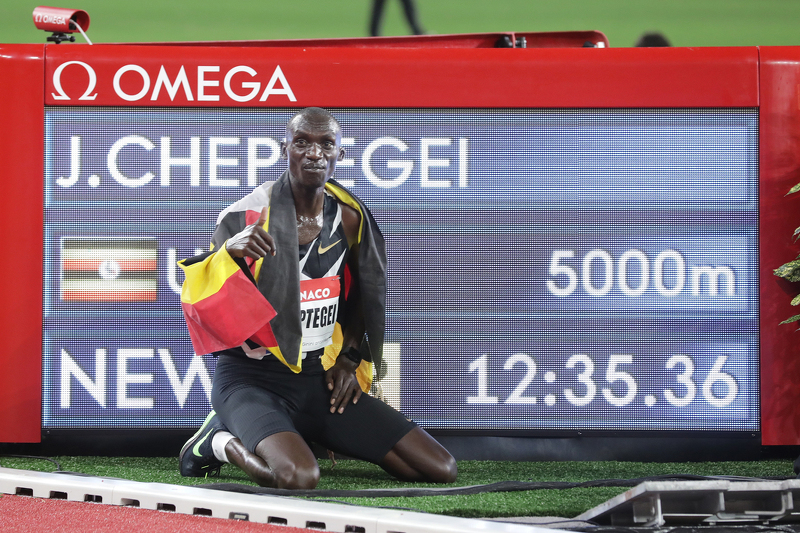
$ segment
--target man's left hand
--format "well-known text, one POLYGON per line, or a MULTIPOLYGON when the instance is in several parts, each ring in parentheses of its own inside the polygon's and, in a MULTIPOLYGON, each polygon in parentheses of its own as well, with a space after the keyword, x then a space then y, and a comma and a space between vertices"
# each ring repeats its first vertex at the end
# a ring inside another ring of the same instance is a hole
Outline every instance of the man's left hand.
POLYGON ((342 413, 348 403, 352 400, 352 404, 356 404, 362 393, 361 388, 356 377, 357 364, 345 357, 338 357, 336 362, 326 373, 326 378, 328 389, 332 391, 330 403, 331 403, 330 413, 342 413))

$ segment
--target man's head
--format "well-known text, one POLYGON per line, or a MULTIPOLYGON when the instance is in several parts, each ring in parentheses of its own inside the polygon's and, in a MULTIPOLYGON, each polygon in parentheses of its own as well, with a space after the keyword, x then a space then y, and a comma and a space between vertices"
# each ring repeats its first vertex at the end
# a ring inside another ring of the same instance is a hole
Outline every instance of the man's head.
POLYGON ((291 178, 299 185, 310 187, 321 187, 334 173, 336 162, 344 158, 345 153, 341 145, 341 129, 337 120, 327 111, 321 108, 312 107, 301 110, 288 121, 286 128, 286 136, 281 146, 281 156, 288 160, 288 167, 291 178))
POLYGON ((667 47, 671 46, 669 41, 661 32, 649 32, 642 34, 635 44, 636 47, 667 47))

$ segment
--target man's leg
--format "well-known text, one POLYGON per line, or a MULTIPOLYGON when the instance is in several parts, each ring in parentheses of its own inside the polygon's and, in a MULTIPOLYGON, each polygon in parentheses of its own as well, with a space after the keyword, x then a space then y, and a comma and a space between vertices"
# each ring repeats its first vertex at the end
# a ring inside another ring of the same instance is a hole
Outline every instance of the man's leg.
POLYGON ((265 487, 296 489, 314 489, 319 481, 319 467, 314 455, 301 436, 292 432, 279 432, 263 439, 257 445, 255 454, 246 449, 238 438, 231 439, 225 446, 225 452, 229 461, 243 470, 251 480, 265 487))
POLYGON ((229 462, 241 468, 258 485, 276 488, 307 489, 316 487, 319 477, 319 468, 313 453, 304 440, 295 430, 287 405, 292 404, 305 388, 301 374, 295 374, 277 360, 259 361, 222 354, 219 359, 215 372, 211 396, 212 405, 229 434, 221 436, 216 435, 212 446, 216 459, 229 462))
POLYGON ((405 15, 414 35, 421 35, 425 34, 425 32, 420 24, 418 19, 415 5, 413 0, 401 0, 405 15))
POLYGON ((321 381, 319 396, 313 403, 315 411, 295 420, 295 427, 310 440, 316 442, 337 453, 354 458, 368 461, 380 466, 389 474, 403 480, 451 483, 455 481, 457 473, 456 462, 449 452, 426 432, 389 405, 369 395, 362 395, 357 404, 347 404, 343 413, 331 414, 328 410, 328 392, 321 381))
POLYGON ((381 468, 396 478, 407 481, 422 481, 438 483, 451 483, 455 481, 457 474, 457 465, 451 454, 426 432, 419 427, 415 427, 397 442, 380 463, 381 468))
POLYGON ((373 0, 370 21, 370 36, 380 36, 380 28, 382 15, 384 7, 385 0, 373 0))

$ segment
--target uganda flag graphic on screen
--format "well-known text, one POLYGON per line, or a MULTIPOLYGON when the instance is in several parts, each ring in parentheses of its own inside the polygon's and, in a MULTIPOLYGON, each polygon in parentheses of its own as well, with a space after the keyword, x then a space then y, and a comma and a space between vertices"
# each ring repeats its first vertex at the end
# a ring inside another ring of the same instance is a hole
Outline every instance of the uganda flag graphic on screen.
POLYGON ((61 242, 61 300, 69 302, 151 302, 157 299, 157 238, 118 238, 64 237, 61 242))

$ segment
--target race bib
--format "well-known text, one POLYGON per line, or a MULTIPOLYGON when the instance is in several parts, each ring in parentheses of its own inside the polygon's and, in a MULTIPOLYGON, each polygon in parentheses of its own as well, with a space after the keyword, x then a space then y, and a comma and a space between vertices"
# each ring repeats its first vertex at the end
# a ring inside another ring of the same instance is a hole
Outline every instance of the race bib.
POLYGON ((335 325, 338 313, 338 305, 340 290, 339 275, 324 278, 300 281, 301 311, 301 320, 303 335, 302 351, 306 352, 319 349, 331 344, 335 325))

